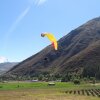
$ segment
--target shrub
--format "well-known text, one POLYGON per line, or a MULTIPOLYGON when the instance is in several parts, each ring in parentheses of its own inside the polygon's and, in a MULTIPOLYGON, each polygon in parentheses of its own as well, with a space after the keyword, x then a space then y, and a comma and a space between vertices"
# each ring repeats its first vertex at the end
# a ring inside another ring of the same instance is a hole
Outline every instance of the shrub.
POLYGON ((80 80, 78 79, 76 79, 73 81, 75 85, 79 85, 80 84, 80 80))
POLYGON ((0 86, 0 88, 3 88, 3 86, 0 86))
POLYGON ((90 77, 90 79, 94 85, 96 82, 96 81, 95 77, 90 77))

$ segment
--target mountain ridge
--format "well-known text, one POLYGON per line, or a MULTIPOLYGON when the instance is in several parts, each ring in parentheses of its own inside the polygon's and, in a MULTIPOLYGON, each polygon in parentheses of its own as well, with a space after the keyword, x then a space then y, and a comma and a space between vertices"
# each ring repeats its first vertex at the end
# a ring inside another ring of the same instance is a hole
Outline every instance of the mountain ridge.
MULTIPOLYGON (((70 71, 72 70, 72 72, 75 71, 75 72, 83 75, 83 76, 87 76, 83 74, 85 67, 89 66, 90 69, 89 70, 92 68, 88 63, 90 63, 90 65, 94 65, 93 64, 97 67, 100 61, 98 57, 99 53, 100 49, 99 51, 100 44, 99 46, 100 40, 100 17, 93 19, 80 26, 74 30, 73 30, 66 35, 60 39, 59 38, 58 43, 59 47, 57 51, 54 51, 50 44, 49 46, 48 46, 42 50, 38 53, 28 58, 14 67, 9 71, 5 74, 7 75, 28 76, 33 76, 31 77, 38 75, 42 73, 47 72, 51 74, 56 74, 58 73, 65 74, 70 71), (97 63, 94 58, 98 58, 97 63), (89 51, 92 56, 90 55, 88 56, 89 51), (94 55, 96 52, 98 55, 94 55), (94 63, 93 61, 95 61, 95 65, 94 63), (90 58, 90 59, 88 58, 89 56, 90 58), (91 58, 91 62, 90 60, 91 58)), ((99 75, 98 77, 100 77, 99 75)), ((95 67, 94 68, 95 70, 95 67)))

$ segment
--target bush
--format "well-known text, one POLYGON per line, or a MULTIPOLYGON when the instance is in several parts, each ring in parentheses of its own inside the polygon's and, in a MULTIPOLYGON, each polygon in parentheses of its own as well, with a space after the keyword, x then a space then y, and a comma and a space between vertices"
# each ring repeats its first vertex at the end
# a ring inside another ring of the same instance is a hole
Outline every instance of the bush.
POLYGON ((68 82, 69 81, 67 77, 62 77, 61 82, 68 82))
POLYGON ((76 79, 73 81, 75 85, 79 85, 80 84, 80 80, 78 79, 76 79))
POLYGON ((87 81, 88 81, 88 78, 87 77, 83 77, 85 78, 82 80, 87 81))
POLYGON ((3 86, 0 86, 0 88, 3 88, 3 86))
POLYGON ((95 77, 90 77, 90 79, 94 85, 96 82, 96 81, 95 77))

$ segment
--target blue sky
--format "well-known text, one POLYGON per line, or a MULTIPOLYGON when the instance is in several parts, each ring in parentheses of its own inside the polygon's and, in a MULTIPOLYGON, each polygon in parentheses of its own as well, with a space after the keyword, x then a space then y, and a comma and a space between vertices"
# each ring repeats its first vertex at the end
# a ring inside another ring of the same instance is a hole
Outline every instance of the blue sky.
POLYGON ((0 0, 0 56, 1 58, 4 57, 8 59, 8 61, 14 62, 18 61, 18 62, 23 60, 33 55, 41 50, 45 47, 51 43, 45 38, 43 38, 40 36, 41 32, 50 32, 54 34, 58 41, 58 39, 59 39, 68 33, 72 30, 76 28, 87 21, 96 17, 100 16, 100 0, 0 0))

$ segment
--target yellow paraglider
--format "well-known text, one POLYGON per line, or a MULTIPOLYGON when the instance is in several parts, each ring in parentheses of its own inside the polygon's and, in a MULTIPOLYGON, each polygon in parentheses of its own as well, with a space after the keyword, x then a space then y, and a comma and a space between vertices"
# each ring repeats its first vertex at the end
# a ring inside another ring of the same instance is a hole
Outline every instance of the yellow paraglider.
POLYGON ((47 36, 45 37, 49 37, 47 38, 51 41, 54 48, 56 51, 58 48, 58 44, 56 39, 53 34, 49 33, 45 33, 47 32, 41 34, 42 38, 43 37, 47 36))

